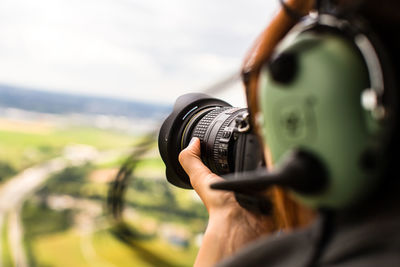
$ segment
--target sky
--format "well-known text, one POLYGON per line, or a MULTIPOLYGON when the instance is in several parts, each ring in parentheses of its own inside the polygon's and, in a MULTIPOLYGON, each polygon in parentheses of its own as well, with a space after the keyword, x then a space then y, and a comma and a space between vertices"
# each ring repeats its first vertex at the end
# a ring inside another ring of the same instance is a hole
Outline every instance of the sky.
MULTIPOLYGON (((267 24, 276 10, 279 1, 265 0, 129 0, 0 0, 0 84, 12 85, 43 90, 105 96, 116 98, 131 99, 164 103, 172 103, 179 95, 189 92, 200 91, 238 71, 240 67, 242 59, 256 37, 267 24)), ((224 94, 238 104, 243 97, 239 82, 224 94)))

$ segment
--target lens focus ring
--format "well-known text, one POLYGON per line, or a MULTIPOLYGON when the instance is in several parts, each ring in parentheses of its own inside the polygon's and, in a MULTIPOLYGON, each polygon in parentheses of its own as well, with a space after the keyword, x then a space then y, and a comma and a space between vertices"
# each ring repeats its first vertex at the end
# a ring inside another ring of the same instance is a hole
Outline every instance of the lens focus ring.
POLYGON ((234 171, 234 153, 232 143, 230 142, 235 126, 232 124, 238 114, 246 111, 246 109, 233 107, 217 107, 210 111, 199 120, 195 125, 191 135, 193 137, 198 137, 201 141, 201 156, 202 160, 214 173, 223 174, 229 173, 234 171), (231 155, 230 159, 227 158, 231 155))
POLYGON ((226 110, 232 108, 230 107, 225 107, 221 108, 217 108, 213 110, 203 117, 196 126, 193 132, 193 137, 197 137, 202 141, 204 141, 207 130, 214 119, 222 112, 226 110))
POLYGON ((229 135, 228 139, 229 139, 232 133, 232 131, 226 131, 226 127, 228 127, 236 117, 236 114, 242 112, 242 109, 238 110, 237 108, 233 108, 232 111, 233 111, 229 118, 224 121, 224 122, 218 130, 213 148, 213 160, 216 164, 216 168, 217 168, 219 173, 227 173, 231 170, 229 170, 228 155, 228 143, 221 140, 224 138, 224 133, 229 135))

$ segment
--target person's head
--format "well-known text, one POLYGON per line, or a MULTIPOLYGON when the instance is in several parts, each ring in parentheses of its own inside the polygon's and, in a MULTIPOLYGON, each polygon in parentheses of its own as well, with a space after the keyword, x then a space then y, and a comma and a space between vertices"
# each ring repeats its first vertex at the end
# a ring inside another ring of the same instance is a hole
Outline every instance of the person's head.
MULTIPOLYGON (((390 180, 388 170, 394 169, 394 156, 398 143, 395 137, 398 131, 397 113, 397 96, 400 58, 398 50, 400 46, 400 39, 397 33, 399 28, 400 17, 397 13, 400 3, 394 0, 380 1, 322 1, 295 0, 286 1, 286 5, 259 37, 243 64, 243 76, 253 123, 264 141, 268 165, 280 164, 287 153, 294 149, 304 149, 320 158, 328 173, 327 188, 314 196, 300 195, 304 202, 316 208, 345 208, 353 205, 390 180), (301 16, 316 8, 321 8, 313 13, 314 21, 303 22, 296 30, 292 30, 301 16), (322 13, 330 14, 326 16, 318 16, 322 13), (290 38, 286 35, 290 31, 290 38)), ((286 199, 282 205, 282 213, 290 214, 285 207, 286 199)))

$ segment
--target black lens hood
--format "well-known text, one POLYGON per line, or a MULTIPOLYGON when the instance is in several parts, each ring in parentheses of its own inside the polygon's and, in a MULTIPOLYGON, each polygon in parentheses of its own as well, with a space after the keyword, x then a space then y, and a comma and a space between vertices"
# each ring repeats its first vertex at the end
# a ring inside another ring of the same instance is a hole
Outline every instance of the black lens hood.
POLYGON ((189 178, 181 166, 178 159, 180 151, 183 149, 182 144, 182 136, 186 126, 193 116, 203 109, 214 107, 230 107, 230 105, 224 101, 211 97, 205 94, 197 93, 191 93, 180 96, 175 103, 172 112, 164 122, 159 133, 158 143, 160 154, 166 166, 166 176, 168 181, 174 185, 183 188, 192 189, 189 178))

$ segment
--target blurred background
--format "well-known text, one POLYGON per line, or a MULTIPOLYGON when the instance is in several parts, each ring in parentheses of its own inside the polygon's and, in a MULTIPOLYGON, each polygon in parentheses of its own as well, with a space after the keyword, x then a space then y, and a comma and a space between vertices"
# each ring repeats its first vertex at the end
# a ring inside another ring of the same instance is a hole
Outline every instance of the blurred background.
POLYGON ((178 0, 1 0, 0 5, 0 266, 192 266, 207 222, 207 213, 194 191, 176 188, 166 182, 163 164, 158 153, 155 134, 178 96, 190 92, 205 92, 225 100, 235 106, 245 106, 243 90, 238 75, 242 59, 256 37, 267 24, 278 5, 278 1, 178 0), (126 169, 117 175, 121 166, 126 169))

